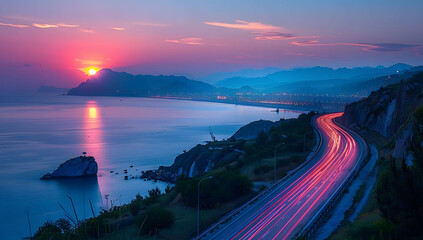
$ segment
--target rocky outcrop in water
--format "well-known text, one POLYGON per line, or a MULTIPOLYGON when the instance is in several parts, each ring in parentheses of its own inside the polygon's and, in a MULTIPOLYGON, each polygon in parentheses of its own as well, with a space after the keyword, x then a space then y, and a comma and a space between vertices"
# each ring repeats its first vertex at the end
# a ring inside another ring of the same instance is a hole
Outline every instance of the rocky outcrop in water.
POLYGON ((45 180, 59 178, 70 178, 79 177, 96 176, 98 169, 98 165, 93 156, 80 156, 75 158, 68 160, 60 165, 56 170, 51 173, 45 174, 41 179, 45 180))

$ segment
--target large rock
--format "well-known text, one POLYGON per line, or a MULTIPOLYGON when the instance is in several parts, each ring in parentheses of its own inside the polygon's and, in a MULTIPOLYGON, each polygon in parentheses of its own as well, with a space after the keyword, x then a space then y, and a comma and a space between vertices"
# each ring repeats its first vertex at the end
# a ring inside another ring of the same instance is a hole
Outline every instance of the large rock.
POLYGON ((45 180, 49 179, 60 178, 72 178, 77 177, 96 176, 98 169, 98 165, 93 156, 80 156, 75 158, 68 160, 60 165, 56 170, 51 173, 45 174, 41 179, 45 180))

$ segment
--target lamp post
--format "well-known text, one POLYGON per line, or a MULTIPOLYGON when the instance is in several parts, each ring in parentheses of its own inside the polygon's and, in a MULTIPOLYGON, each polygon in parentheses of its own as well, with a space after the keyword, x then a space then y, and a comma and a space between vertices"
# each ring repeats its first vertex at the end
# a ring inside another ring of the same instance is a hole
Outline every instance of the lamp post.
POLYGON ((211 176, 204 178, 199 181, 198 186, 198 203, 197 201, 198 205, 197 207, 198 209, 197 222, 197 236, 199 236, 200 232, 200 185, 203 180, 210 179, 213 177, 211 176))
POLYGON ((275 146, 274 155, 274 180, 276 183, 276 161, 277 151, 277 147, 279 147, 281 145, 285 144, 285 142, 281 142, 283 143, 278 144, 275 146))

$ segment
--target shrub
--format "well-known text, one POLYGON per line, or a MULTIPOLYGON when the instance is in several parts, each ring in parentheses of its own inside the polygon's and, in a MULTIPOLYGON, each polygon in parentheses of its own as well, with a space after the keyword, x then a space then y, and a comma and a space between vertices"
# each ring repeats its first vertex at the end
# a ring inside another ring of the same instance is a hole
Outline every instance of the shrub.
POLYGON ((416 117, 417 121, 419 124, 423 124, 423 104, 422 104, 418 107, 417 108, 415 112, 414 115, 416 117))
MULTIPOLYGON (((215 174, 212 179, 205 180, 201 183, 200 196, 200 208, 214 208, 224 203, 240 197, 251 192, 252 183, 249 178, 234 171, 224 171, 215 174)), ((198 187, 199 178, 194 179, 189 179, 176 182, 176 191, 182 193, 183 201, 191 207, 197 207, 198 187)))
POLYGON ((165 189, 165 193, 168 194, 173 190, 173 189, 174 188, 169 185, 167 185, 165 189))
POLYGON ((43 240, 56 239, 61 239, 63 238, 59 238, 62 233, 62 231, 58 225, 54 222, 50 221, 47 221, 36 231, 33 237, 35 239, 43 240))
POLYGON ((263 131, 261 131, 257 137, 256 140, 256 144, 258 145, 262 145, 266 143, 268 139, 268 134, 263 131))
POLYGON ((254 168, 254 174, 257 175, 258 175, 269 172, 269 171, 273 170, 274 167, 273 166, 265 165, 261 165, 263 166, 258 166, 254 168))
POLYGON ((134 216, 138 215, 138 214, 141 209, 141 201, 136 200, 134 201, 129 204, 129 208, 132 215, 134 216))
POLYGON ((161 195, 161 192, 159 188, 157 187, 154 189, 148 190, 149 197, 153 198, 157 197, 161 195))
POLYGON ((59 218, 61 219, 56 220, 55 224, 64 232, 67 232, 71 230, 72 228, 72 226, 69 220, 63 218, 59 218))
POLYGON ((139 227, 142 227, 140 231, 144 234, 153 235, 155 234, 157 230, 170 227, 174 222, 175 218, 173 212, 169 210, 162 207, 154 207, 149 209, 144 213, 136 218, 136 222, 139 227))

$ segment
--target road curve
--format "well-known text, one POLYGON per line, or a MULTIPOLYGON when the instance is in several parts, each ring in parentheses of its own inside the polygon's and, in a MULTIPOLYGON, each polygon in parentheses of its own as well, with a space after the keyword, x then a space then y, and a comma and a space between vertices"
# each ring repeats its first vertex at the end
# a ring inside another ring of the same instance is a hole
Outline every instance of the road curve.
POLYGON ((316 117, 313 123, 321 135, 321 146, 307 165, 270 193, 242 213, 234 217, 204 239, 289 239, 294 237, 302 227, 306 225, 344 181, 357 163, 365 157, 366 146, 363 140, 356 134, 336 124, 333 120, 343 113, 333 113, 316 117))

